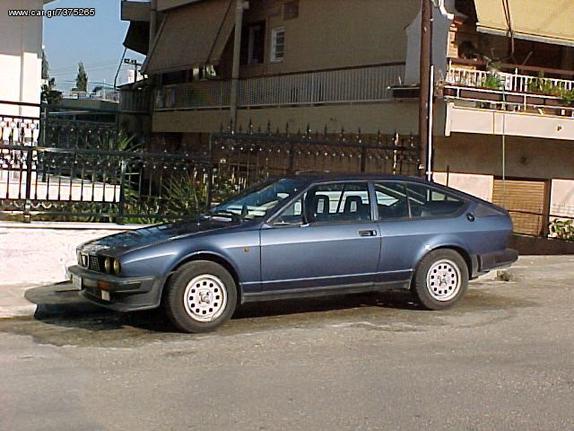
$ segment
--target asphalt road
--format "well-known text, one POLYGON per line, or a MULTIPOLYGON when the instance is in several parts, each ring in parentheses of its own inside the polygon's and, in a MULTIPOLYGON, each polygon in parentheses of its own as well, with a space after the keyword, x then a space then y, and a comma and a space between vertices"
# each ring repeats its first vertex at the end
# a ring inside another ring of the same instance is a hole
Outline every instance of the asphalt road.
POLYGON ((0 430, 383 430, 574 430, 574 258, 540 258, 519 260, 514 281, 475 282, 460 306, 443 312, 426 312, 415 307, 407 296, 398 293, 348 297, 330 300, 266 304, 264 308, 247 307, 217 333, 201 335, 176 334, 160 315, 149 314, 91 314, 89 308, 41 307, 35 319, 0 320, 0 430))

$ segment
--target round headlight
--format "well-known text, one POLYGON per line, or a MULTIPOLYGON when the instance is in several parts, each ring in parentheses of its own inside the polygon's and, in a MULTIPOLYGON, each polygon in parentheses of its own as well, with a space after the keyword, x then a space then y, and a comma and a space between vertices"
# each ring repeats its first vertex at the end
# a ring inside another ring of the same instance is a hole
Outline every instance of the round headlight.
POLYGON ((115 274, 118 275, 120 274, 121 270, 121 265, 119 259, 114 259, 113 262, 113 269, 115 274))
POLYGON ((112 259, 108 257, 106 257, 104 263, 105 272, 110 273, 111 273, 112 269, 112 259))

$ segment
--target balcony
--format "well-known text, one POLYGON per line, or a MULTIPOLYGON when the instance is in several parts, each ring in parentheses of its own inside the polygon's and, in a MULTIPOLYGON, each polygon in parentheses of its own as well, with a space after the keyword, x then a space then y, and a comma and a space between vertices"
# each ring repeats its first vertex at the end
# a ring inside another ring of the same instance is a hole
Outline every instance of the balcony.
MULTIPOLYGON (((389 87, 400 83, 404 73, 404 64, 386 64, 374 66, 289 74, 243 79, 239 82, 239 99, 238 104, 240 108, 295 106, 330 104, 369 103, 392 99, 389 87)), ((231 86, 231 81, 209 80, 162 86, 156 92, 154 102, 154 111, 214 109, 229 109, 231 86)))
POLYGON ((447 103, 447 118, 446 133, 455 132, 493 134, 504 134, 545 138, 574 140, 574 80, 539 77, 514 73, 485 71, 451 65, 441 86, 444 99, 447 103))
POLYGON ((126 87, 120 89, 120 95, 119 112, 126 114, 140 114, 142 113, 149 114, 150 110, 150 100, 151 92, 148 87, 138 88, 133 89, 133 88, 126 87))

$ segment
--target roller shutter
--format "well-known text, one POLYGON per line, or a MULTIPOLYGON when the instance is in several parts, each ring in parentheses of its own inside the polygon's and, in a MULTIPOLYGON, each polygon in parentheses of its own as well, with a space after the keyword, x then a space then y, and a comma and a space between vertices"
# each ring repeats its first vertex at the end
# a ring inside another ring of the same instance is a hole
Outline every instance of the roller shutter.
POLYGON ((523 234, 534 235, 543 235, 547 222, 546 210, 548 187, 546 181, 534 180, 509 180, 495 179, 493 190, 493 203, 501 206, 510 211, 514 226, 514 232, 523 234))

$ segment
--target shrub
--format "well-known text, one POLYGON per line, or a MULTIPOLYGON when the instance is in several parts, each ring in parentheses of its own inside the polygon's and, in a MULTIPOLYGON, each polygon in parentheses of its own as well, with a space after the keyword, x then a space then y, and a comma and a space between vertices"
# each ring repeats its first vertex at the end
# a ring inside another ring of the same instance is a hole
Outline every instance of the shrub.
POLYGON ((482 84, 483 87, 497 90, 502 88, 502 81, 500 77, 497 74, 493 73, 489 73, 484 80, 482 84))
POLYGON ((551 233, 555 238, 574 241, 574 219, 563 220, 557 219, 551 222, 549 227, 551 233))

